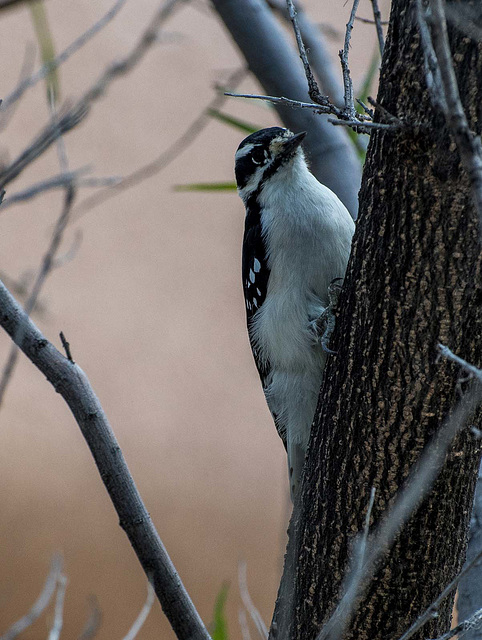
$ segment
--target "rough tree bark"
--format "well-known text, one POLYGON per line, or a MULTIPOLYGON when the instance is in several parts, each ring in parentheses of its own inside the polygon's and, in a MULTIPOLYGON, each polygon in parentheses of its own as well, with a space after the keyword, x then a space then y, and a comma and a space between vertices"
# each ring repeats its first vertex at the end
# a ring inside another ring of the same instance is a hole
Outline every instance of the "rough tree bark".
MULTIPOLYGON (((338 355, 328 362, 307 460, 298 525, 289 545, 287 559, 296 558, 292 628, 281 628, 283 602, 278 600, 271 637, 309 640, 313 638, 338 603, 353 536, 362 529, 372 486, 377 490, 370 524, 376 523, 405 480, 410 468, 456 402, 457 367, 437 359, 437 342, 441 342, 472 363, 482 364, 482 264, 477 224, 468 181, 442 114, 434 108, 426 86, 423 57, 415 12, 415 0, 393 0, 388 36, 382 64, 378 103, 411 126, 397 133, 377 131, 372 134, 360 194, 360 215, 342 297, 334 344, 338 355)), ((398 638, 458 572, 464 560, 467 533, 480 454, 480 443, 468 428, 457 437, 435 486, 398 538, 357 609, 346 638, 398 638)), ((455 68, 470 126, 480 134, 482 126, 482 46, 452 29, 450 33, 455 68)), ((434 638, 448 628, 453 601, 449 597, 438 614, 415 638, 434 638)), ((481 427, 480 410, 471 423, 481 427)))

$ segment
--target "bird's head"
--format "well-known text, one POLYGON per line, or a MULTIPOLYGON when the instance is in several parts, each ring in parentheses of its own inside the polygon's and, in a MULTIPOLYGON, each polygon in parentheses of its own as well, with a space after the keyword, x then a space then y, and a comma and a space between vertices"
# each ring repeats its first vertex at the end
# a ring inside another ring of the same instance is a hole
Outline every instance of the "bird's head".
POLYGON ((254 194, 260 192, 266 182, 276 173, 284 168, 290 167, 300 158, 304 163, 304 156, 300 145, 307 132, 294 134, 286 128, 272 127, 257 131, 244 139, 238 147, 235 157, 235 170, 238 192, 245 203, 254 194))

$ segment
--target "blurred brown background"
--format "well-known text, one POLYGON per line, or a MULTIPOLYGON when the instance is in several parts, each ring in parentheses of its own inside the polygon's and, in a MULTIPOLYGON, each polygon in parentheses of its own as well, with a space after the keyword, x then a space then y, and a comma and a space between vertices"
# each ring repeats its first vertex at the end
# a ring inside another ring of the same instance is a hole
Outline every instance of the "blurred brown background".
MULTIPOLYGON (((203 619, 209 624, 216 596, 224 580, 229 582, 228 612, 231 638, 242 637, 237 620, 240 601, 236 575, 239 560, 247 561, 250 595, 269 624, 279 581, 289 506, 284 450, 269 416, 249 349, 240 281, 240 253, 244 209, 235 193, 179 193, 172 186, 192 182, 233 180, 233 154, 244 134, 213 120, 187 150, 161 173, 78 218, 67 230, 61 252, 68 251, 80 229, 83 238, 74 259, 53 272, 41 294, 42 312, 34 315, 35 322, 58 347, 60 329, 67 335, 75 360, 87 373, 107 413, 156 526, 203 619)), ((62 551, 68 582, 62 638, 77 638, 88 614, 88 595, 95 594, 104 617, 99 639, 123 638, 145 600, 146 580, 117 519, 78 428, 65 404, 37 370, 22 356, 0 413, 0 633, 27 611, 41 589, 53 552, 62 551)), ((213 97, 213 84, 224 80, 242 61, 208 2, 185 2, 164 28, 162 39, 131 74, 115 82, 81 125, 65 137, 71 169, 92 164, 96 176, 123 176, 157 156, 177 139, 213 97)), ((48 193, 25 205, 8 208, 0 216, 0 270, 16 280, 37 269, 62 204, 62 192, 48 193)), ((60 69, 62 99, 79 96, 109 62, 129 51, 158 5, 152 0, 131 0, 107 28, 60 69)), ((29 10, 23 6, 1 13, 1 96, 6 95, 16 86, 27 43, 36 43, 29 10)), ((49 119, 43 82, 27 92, 0 141, 0 160, 14 159, 49 119)), ((46 8, 57 52, 65 47, 112 6, 112 0, 92 2, 48 0, 46 8)), ((334 28, 329 44, 336 58, 351 7, 340 0, 312 0, 304 4, 315 21, 334 28)), ((376 48, 374 26, 357 22, 353 33, 351 60, 355 83, 360 83, 376 48)), ((9 187, 7 196, 36 181, 60 172, 54 147, 9 187)), ((266 105, 229 100, 223 110, 263 127, 278 122, 266 105)), ((157 602, 138 638, 173 637, 157 602)), ((45 638, 53 608, 22 637, 45 638)), ((1 368, 11 345, 3 332, 0 336, 1 368)), ((371 18, 371 2, 362 0, 358 15, 371 18)), ((241 89, 258 92, 256 83, 247 78, 241 89)), ((79 201, 91 192, 83 189, 79 201)))

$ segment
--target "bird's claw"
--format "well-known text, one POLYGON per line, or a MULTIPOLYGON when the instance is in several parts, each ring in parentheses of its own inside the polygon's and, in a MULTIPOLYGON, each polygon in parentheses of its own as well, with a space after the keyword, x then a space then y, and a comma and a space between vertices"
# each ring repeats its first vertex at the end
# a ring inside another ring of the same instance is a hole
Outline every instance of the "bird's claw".
POLYGON ((321 344, 323 351, 329 354, 336 354, 337 352, 330 349, 328 346, 335 327, 336 316, 335 314, 339 296, 342 286, 343 278, 335 278, 330 284, 328 288, 328 297, 329 303, 321 315, 310 323, 312 329, 315 334, 317 340, 321 344))

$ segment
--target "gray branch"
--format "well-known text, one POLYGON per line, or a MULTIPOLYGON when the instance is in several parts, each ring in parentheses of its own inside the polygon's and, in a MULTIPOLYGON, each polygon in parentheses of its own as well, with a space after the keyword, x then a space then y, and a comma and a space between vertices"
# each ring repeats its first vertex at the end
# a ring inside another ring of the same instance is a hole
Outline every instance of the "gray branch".
MULTIPOLYGON (((266 94, 274 96, 288 95, 295 100, 306 102, 308 97, 306 82, 299 58, 283 30, 263 0, 212 0, 212 4, 224 22, 232 37, 244 56, 250 69, 263 87, 266 94)), ((305 147, 311 162, 312 171, 320 181, 333 190, 340 198, 355 218, 358 206, 357 198, 361 179, 361 166, 353 146, 343 130, 332 127, 325 119, 307 110, 296 110, 278 103, 275 107, 284 125, 294 131, 308 130, 310 135, 306 137, 305 147)))
POLYGON ((27 89, 33 86, 39 81, 44 78, 52 71, 68 60, 75 53, 84 46, 102 29, 115 17, 127 0, 117 0, 111 8, 104 16, 90 27, 75 40, 51 62, 45 64, 34 74, 22 80, 18 85, 14 91, 3 100, 0 106, 0 112, 4 112, 16 101, 22 96, 27 89))
POLYGON ((62 571, 62 559, 60 555, 55 555, 52 560, 50 569, 43 588, 39 596, 27 614, 13 624, 0 638, 0 640, 14 640, 37 620, 42 614, 49 604, 56 589, 58 579, 62 571))
MULTIPOLYGON (((474 567, 471 572, 466 572, 460 581, 458 589, 457 607, 458 617, 459 620, 466 620, 473 616, 474 611, 479 610, 482 604, 482 563, 474 563, 474 558, 481 554, 482 546, 482 464, 479 469, 469 533, 469 537, 466 562, 465 567, 473 563, 474 567)), ((482 640, 482 628, 479 624, 466 629, 465 635, 467 640, 482 640)))
POLYGON ((118 515, 120 524, 127 535, 148 578, 152 583, 163 610, 179 640, 211 640, 209 635, 182 582, 152 522, 131 475, 122 452, 100 403, 93 390, 85 373, 65 357, 50 343, 29 318, 0 281, 0 324, 13 340, 20 334, 23 338, 16 343, 66 401, 74 416, 90 449, 102 479, 118 515))
MULTIPOLYGON (((366 558, 362 569, 356 567, 346 577, 344 594, 334 613, 318 634, 317 640, 337 640, 341 638, 352 618, 356 605, 372 580, 378 561, 386 555, 398 534, 423 499, 430 491, 443 465, 449 448, 455 436, 465 425, 467 420, 482 401, 482 385, 475 379, 471 390, 464 396, 444 423, 412 469, 405 483, 405 489, 398 493, 393 505, 381 519, 380 527, 368 538, 366 558)), ((432 607, 414 623, 419 625, 416 630, 422 627, 430 617, 432 607)), ((412 628, 399 640, 408 640, 416 632, 412 628)), ((450 590, 445 589, 439 599, 446 597, 454 587, 450 590)), ((460 574, 454 584, 458 583, 460 574)))
POLYGON ((355 119, 356 115, 356 110, 354 104, 353 86, 351 78, 348 59, 349 55, 349 48, 353 26, 359 2, 359 0, 354 0, 349 20, 346 26, 345 38, 344 41, 344 48, 339 53, 342 68, 344 89, 344 97, 345 113, 348 119, 355 119))
MULTIPOLYGON (((324 36, 319 26, 312 21, 309 16, 300 4, 296 2, 295 6, 297 14, 297 19, 301 35, 307 49, 307 54, 311 67, 317 78, 323 91, 337 107, 342 108, 343 104, 343 88, 339 76, 339 67, 335 64, 326 44, 324 36)), ((289 22, 290 18, 285 0, 267 0, 269 6, 289 22)))
POLYGON ((93 103, 103 96, 112 82, 116 79, 130 72, 143 58, 147 52, 156 42, 160 28, 179 3, 179 0, 165 0, 165 2, 160 6, 134 46, 126 56, 119 60, 110 64, 98 78, 71 107, 55 118, 13 163, 4 169, 0 175, 0 194, 8 183, 18 176, 26 167, 43 153, 62 135, 76 126, 84 119, 93 103))
POLYGON ((378 4, 378 0, 371 0, 374 18, 374 20, 376 27, 377 36, 379 44, 380 55, 383 56, 384 46, 384 38, 382 24, 381 13, 378 4))
POLYGON ((469 176, 474 200, 479 219, 479 231, 482 236, 482 145, 479 137, 471 131, 461 101, 451 53, 444 8, 443 0, 430 0, 428 11, 423 8, 420 0, 418 0, 418 13, 423 45, 427 61, 427 79, 436 103, 442 108, 448 126, 456 142, 462 162, 469 176))

